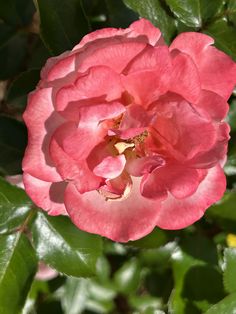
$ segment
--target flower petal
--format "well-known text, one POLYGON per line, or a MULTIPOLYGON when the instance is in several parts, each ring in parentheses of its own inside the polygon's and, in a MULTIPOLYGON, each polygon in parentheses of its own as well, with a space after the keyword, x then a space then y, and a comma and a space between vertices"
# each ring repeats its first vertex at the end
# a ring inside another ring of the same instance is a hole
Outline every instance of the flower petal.
POLYGON ((126 162, 125 156, 123 155, 112 157, 114 156, 108 156, 103 159, 93 170, 94 174, 98 176, 110 179, 113 179, 117 177, 121 174, 124 169, 126 162))
POLYGON ((196 192, 191 196, 184 199, 178 200, 174 196, 170 195, 168 197, 162 204, 162 205, 158 219, 157 226, 166 229, 172 230, 184 228, 192 224, 196 221, 202 217, 206 209, 219 200, 223 195, 225 191, 226 185, 226 180, 223 171, 220 166, 216 166, 208 170, 208 173, 204 180, 201 182, 196 192))

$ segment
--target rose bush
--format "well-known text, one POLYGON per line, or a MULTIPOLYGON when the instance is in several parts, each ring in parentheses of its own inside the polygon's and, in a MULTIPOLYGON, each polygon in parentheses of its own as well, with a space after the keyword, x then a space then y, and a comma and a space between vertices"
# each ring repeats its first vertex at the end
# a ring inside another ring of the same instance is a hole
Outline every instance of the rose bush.
POLYGON ((208 207, 222 197, 226 187, 225 178, 222 167, 226 159, 227 145, 229 137, 229 126, 224 120, 228 110, 227 101, 236 82, 236 64, 225 54, 212 46, 214 40, 206 35, 192 32, 179 34, 169 48, 165 43, 159 30, 146 20, 142 19, 131 24, 127 29, 108 28, 96 31, 86 36, 82 40, 73 50, 48 60, 41 73, 41 79, 36 90, 30 94, 24 117, 28 130, 28 144, 23 162, 24 180, 25 189, 36 205, 47 211, 49 215, 68 214, 72 220, 80 229, 105 236, 113 240, 123 242, 140 238, 151 232, 155 226, 167 229, 177 229, 186 227, 200 218, 208 207))

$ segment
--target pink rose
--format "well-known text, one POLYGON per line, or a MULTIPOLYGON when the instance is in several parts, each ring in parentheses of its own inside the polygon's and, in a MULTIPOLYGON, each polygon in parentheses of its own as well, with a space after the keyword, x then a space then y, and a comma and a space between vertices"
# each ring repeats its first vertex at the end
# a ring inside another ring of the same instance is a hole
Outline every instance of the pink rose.
POLYGON ((231 94, 236 81, 236 64, 225 54, 212 46, 214 40, 206 35, 192 32, 180 34, 169 47, 164 42, 159 29, 155 28, 148 20, 142 19, 131 24, 128 29, 118 29, 110 28, 96 31, 84 37, 80 43, 71 51, 50 59, 42 70, 41 79, 36 90, 30 96, 24 118, 28 128, 29 140, 23 163, 25 189, 32 200, 51 215, 68 214, 75 225, 85 231, 102 235, 116 241, 124 242, 140 238, 151 232, 155 225, 165 229, 177 229, 186 227, 201 218, 207 208, 222 197, 226 184, 222 166, 226 158, 229 127, 224 121, 228 109, 227 100, 231 94))

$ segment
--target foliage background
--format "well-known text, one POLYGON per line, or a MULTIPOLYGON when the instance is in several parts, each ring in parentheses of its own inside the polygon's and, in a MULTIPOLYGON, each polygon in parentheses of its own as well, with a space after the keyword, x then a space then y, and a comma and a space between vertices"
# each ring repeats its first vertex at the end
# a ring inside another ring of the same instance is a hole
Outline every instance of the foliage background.
POLYGON ((39 73, 47 58, 72 48, 87 32, 104 27, 126 27, 140 16, 147 18, 163 32, 166 42, 170 43, 177 34, 186 31, 198 31, 208 34, 214 38, 218 48, 226 52, 236 61, 236 0, 56 0, 0 0, 0 181, 0 314, 34 313, 55 314, 104 313, 136 313, 155 314, 162 313, 185 314, 233 314, 236 310, 236 92, 230 99, 230 111, 227 118, 232 128, 228 162, 225 167, 228 182, 227 191, 223 200, 210 208, 202 219, 194 225, 181 231, 164 231, 156 228, 151 234, 140 240, 123 245, 77 230, 66 217, 49 217, 34 206, 24 192, 6 182, 4 177, 21 173, 21 161, 27 141, 27 133, 21 117, 26 105, 27 93, 34 89, 39 79, 39 73), (39 259, 57 270, 61 274, 52 280, 42 281, 34 279, 39 259))

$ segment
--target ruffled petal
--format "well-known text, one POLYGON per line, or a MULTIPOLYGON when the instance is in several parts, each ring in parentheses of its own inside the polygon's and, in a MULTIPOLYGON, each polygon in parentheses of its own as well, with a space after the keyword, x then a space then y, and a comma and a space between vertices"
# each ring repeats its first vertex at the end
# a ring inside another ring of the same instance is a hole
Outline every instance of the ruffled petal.
POLYGON ((117 177, 123 172, 126 162, 125 156, 124 155, 120 155, 118 156, 108 156, 103 159, 93 170, 93 171, 95 175, 109 179, 113 179, 117 177))
POLYGON ((56 128, 64 122, 64 120, 55 110, 52 104, 52 88, 48 88, 37 90, 29 96, 28 105, 23 117, 28 129, 28 144, 23 161, 23 171, 24 171, 39 179, 50 182, 61 181, 61 178, 54 165, 50 157, 49 150, 49 144, 52 135, 56 128))
POLYGON ((214 47, 209 46, 215 42, 212 38, 204 34, 198 33, 191 32, 187 33, 183 33, 177 36, 175 40, 172 43, 170 47, 171 50, 177 49, 187 54, 192 58, 196 65, 198 69, 202 88, 208 90, 212 91, 218 94, 223 97, 227 100, 231 94, 236 83, 236 65, 229 56, 214 47))
POLYGON ((226 180, 223 171, 220 166, 216 166, 208 170, 208 173, 204 180, 201 182, 196 192, 192 195, 184 199, 177 199, 172 195, 169 194, 167 199, 163 202, 159 215, 157 225, 162 228, 172 230, 184 228, 192 224, 196 221, 200 219, 203 215, 206 209, 219 200, 223 195, 225 191, 226 187, 226 180))
POLYGON ((60 215, 67 215, 67 213, 64 204, 64 193, 67 183, 63 181, 53 183, 40 180, 34 177, 27 173, 23 173, 23 180, 26 192, 37 206, 48 212, 48 214, 53 216, 60 215))
POLYGON ((115 241, 124 242, 131 240, 135 240, 140 238, 151 232, 156 224, 157 219, 160 208, 160 203, 157 201, 149 200, 141 196, 139 189, 139 181, 133 180, 133 186, 131 192, 126 199, 120 200, 114 200, 106 201, 106 199, 96 191, 80 194, 76 189, 73 184, 69 184, 66 193, 65 199, 66 207, 70 217, 76 226, 85 231, 102 235, 107 237, 115 241))

